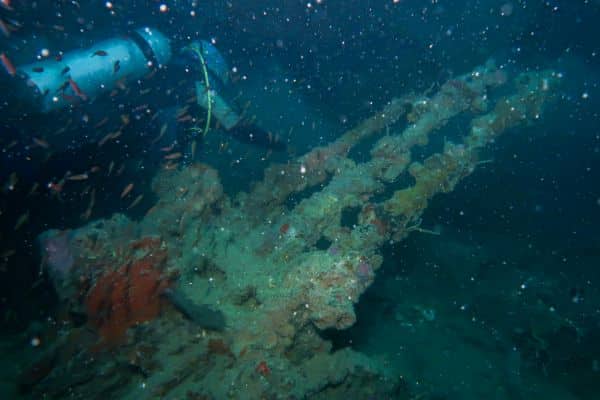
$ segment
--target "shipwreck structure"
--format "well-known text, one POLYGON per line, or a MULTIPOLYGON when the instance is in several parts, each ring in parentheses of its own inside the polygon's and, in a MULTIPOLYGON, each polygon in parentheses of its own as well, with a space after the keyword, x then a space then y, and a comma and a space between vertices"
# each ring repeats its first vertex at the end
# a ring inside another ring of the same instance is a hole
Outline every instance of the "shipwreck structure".
POLYGON ((59 323, 57 337, 36 364, 23 371, 22 385, 40 398, 57 398, 68 393, 72 398, 175 399, 243 399, 410 398, 411 383, 389 373, 383 364, 348 348, 333 352, 330 343, 318 333, 325 329, 346 329, 356 322, 354 306, 374 279, 382 263, 381 246, 390 241, 400 241, 420 227, 421 216, 433 196, 450 191, 482 163, 482 151, 502 133, 540 119, 545 105, 555 96, 559 78, 552 70, 524 72, 514 76, 490 62, 444 84, 432 95, 409 95, 391 100, 384 109, 328 145, 317 148, 286 164, 270 166, 252 190, 232 198, 225 195, 216 170, 200 163, 159 173, 152 184, 159 201, 140 222, 134 222, 121 214, 66 232, 49 231, 42 236, 42 247, 49 252, 47 270, 71 315, 81 315, 80 322, 59 323), (464 132, 435 149, 426 145, 446 123, 460 116, 464 132), (358 162, 351 157, 353 148, 366 142, 373 143, 368 161, 358 162), (431 152, 418 160, 412 155, 415 148, 431 152), (353 216, 349 224, 342 215, 353 216), (72 261, 65 265, 59 259, 72 261))

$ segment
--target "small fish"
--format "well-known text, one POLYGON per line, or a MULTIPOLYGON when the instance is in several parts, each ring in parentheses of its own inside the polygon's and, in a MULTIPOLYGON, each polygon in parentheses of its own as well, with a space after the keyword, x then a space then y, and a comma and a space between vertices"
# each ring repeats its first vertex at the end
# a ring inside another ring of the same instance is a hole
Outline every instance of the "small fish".
POLYGON ((90 168, 90 173, 96 173, 100 171, 101 169, 101 167, 96 165, 90 168))
POLYGON ((80 181, 87 180, 89 177, 87 173, 83 173, 81 174, 71 175, 67 177, 68 180, 75 181, 80 181))
POLYGON ((34 137, 33 136, 32 140, 34 143, 36 145, 45 149, 47 149, 50 147, 48 142, 45 140, 40 138, 34 137))
POLYGON ((65 69, 64 67, 60 74, 61 76, 64 75, 70 71, 70 67, 66 66, 65 69))
POLYGON ((194 118, 190 115, 188 114, 181 117, 177 118, 177 121, 180 122, 186 122, 191 120, 194 118))
MULTIPOLYGON (((63 56, 61 55, 63 54, 58 54, 54 57, 57 62, 63 61, 62 60, 63 56)), ((65 73, 67 72, 69 71, 65 71, 65 73)))
POLYGON ((95 196, 96 192, 93 188, 90 195, 90 202, 85 212, 81 214, 81 219, 85 221, 87 221, 90 217, 92 213, 93 208, 95 204, 95 196))
POLYGON ((110 140, 116 139, 117 138, 121 135, 121 131, 120 130, 118 131, 106 134, 98 143, 99 148, 100 147, 110 140))
POLYGON ((28 210, 19 217, 16 222, 14 228, 15 231, 19 230, 29 219, 30 214, 28 210))
POLYGON ((12 77, 16 76, 16 69, 10 60, 6 55, 5 53, 0 53, 0 62, 3 66, 7 73, 12 77))
POLYGON ((107 171, 107 176, 110 176, 113 170, 115 165, 114 161, 111 161, 109 165, 108 172, 107 171))
POLYGON ((123 114, 120 116, 122 124, 125 126, 129 124, 130 122, 130 118, 128 114, 123 114))
POLYGON ((125 91, 127 88, 125 78, 126 80, 126 77, 122 77, 117 81, 115 82, 115 86, 119 89, 123 91, 125 91))
POLYGON ((154 144, 158 142, 164 135, 167 129, 168 125, 167 123, 164 123, 161 128, 158 136, 152 140, 151 144, 154 144))
POLYGON ((57 183, 52 181, 47 184, 47 188, 50 190, 51 194, 56 195, 60 201, 61 199, 62 201, 61 195, 62 191, 63 191, 66 180, 64 177, 57 183))
POLYGON ((160 150, 162 152, 168 152, 172 151, 176 144, 177 143, 173 143, 169 146, 161 147, 160 150))
POLYGON ((182 117, 187 114, 188 111, 190 107, 189 105, 188 105, 181 108, 176 111, 176 118, 178 119, 182 117))
POLYGON ((119 60, 115 61, 115 62, 113 66, 113 74, 116 74, 120 69, 120 60, 119 60))
POLYGON ((81 90, 75 81, 71 78, 69 78, 68 83, 71 88, 76 95, 76 96, 80 98, 84 101, 87 101, 87 97, 81 90))
POLYGON ((19 180, 16 172, 12 172, 9 177, 7 181, 4 185, 3 190, 5 192, 14 190, 19 180))
POLYGON ((33 67, 32 70, 33 72, 40 73, 44 72, 44 68, 42 67, 33 67))
POLYGON ((28 191, 28 196, 31 196, 36 193, 39 187, 39 183, 37 182, 35 182, 32 186, 29 192, 28 191))
POLYGON ((176 160, 182 157, 184 155, 180 152, 175 152, 177 153, 173 153, 165 155, 164 158, 166 160, 176 160))
POLYGON ((160 112, 158 111, 154 113, 150 120, 150 122, 154 121, 160 114, 160 112))
POLYGON ((126 167, 125 163, 122 163, 118 169, 117 170, 115 174, 117 175, 115 176, 120 176, 124 172, 126 167))
POLYGON ((69 119, 66 124, 65 124, 55 132, 55 135, 58 135, 63 133, 67 131, 73 124, 74 120, 73 118, 69 118, 69 119))
POLYGON ((108 55, 108 53, 106 51, 102 50, 96 50, 91 56, 91 57, 98 56, 103 57, 108 55))
POLYGON ((47 186, 52 192, 58 193, 62 192, 63 187, 65 182, 61 183, 62 181, 58 183, 53 182, 49 182, 47 186))
POLYGON ((5 259, 10 257, 16 254, 16 250, 12 249, 11 249, 4 251, 1 255, 0 253, 0 258, 5 259))
POLYGON ((63 179, 59 181, 61 182, 56 183, 54 182, 49 182, 48 185, 48 189, 49 189, 54 193, 61 193, 65 185, 65 180, 63 179))
POLYGON ((135 207, 136 206, 141 202, 144 196, 145 195, 141 194, 137 196, 133 201, 127 208, 127 210, 128 210, 135 207))
POLYGON ((5 151, 9 150, 18 144, 18 141, 16 140, 12 140, 14 141, 11 141, 8 145, 3 148, 4 152, 5 151))
POLYGON ((9 11, 12 11, 13 9, 11 5, 11 1, 9 0, 0 0, 0 6, 5 9, 9 11))
POLYGON ((8 38, 11 36, 11 32, 9 27, 0 17, 0 30, 5 37, 8 38))
POLYGON ((135 107, 132 111, 134 112, 138 112, 147 110, 149 107, 149 105, 147 104, 142 104, 140 105, 135 107))
POLYGON ((95 130, 99 128, 105 124, 110 120, 108 119, 110 118, 106 117, 104 118, 93 126, 95 130))
POLYGON ((168 126, 168 123, 164 123, 161 127, 159 135, 159 137, 162 137, 166 131, 168 126))
POLYGON ((219 153, 223 153, 223 152, 227 151, 228 147, 229 147, 229 143, 227 142, 221 142, 219 145, 219 153))
POLYGON ((134 184, 133 183, 129 183, 123 190, 121 193, 120 198, 122 199, 126 197, 133 189, 134 188, 134 184))

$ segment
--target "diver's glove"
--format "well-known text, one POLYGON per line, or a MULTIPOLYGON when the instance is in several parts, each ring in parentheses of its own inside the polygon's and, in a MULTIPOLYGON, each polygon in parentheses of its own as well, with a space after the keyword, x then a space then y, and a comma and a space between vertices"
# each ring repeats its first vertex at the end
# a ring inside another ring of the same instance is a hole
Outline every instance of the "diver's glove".
POLYGON ((225 132, 240 142, 256 145, 277 151, 285 151, 287 148, 286 143, 282 141, 279 136, 270 132, 264 130, 256 125, 248 123, 244 121, 241 121, 237 124, 225 132))

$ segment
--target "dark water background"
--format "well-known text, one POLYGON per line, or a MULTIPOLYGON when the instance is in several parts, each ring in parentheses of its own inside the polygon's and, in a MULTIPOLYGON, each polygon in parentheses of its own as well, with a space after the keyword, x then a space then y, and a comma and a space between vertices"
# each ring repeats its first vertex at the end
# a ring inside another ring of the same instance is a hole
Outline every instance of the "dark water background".
MULTIPOLYGON (((160 13, 156 1, 115 1, 119 11, 113 17, 100 1, 61 1, 13 2, 22 29, 0 40, 0 49, 10 54, 15 64, 30 62, 42 47, 69 49, 83 47, 136 26, 152 25, 170 37, 176 47, 192 38, 215 38, 218 47, 249 81, 267 82, 274 65, 279 65, 306 102, 297 109, 271 110, 257 116, 279 131, 296 154, 328 141, 382 107, 391 98, 410 91, 421 92, 492 57, 511 70, 553 68, 564 74, 563 97, 539 123, 507 134, 489 151, 493 161, 465 180, 452 193, 435 198, 424 217, 424 226, 439 226, 475 246, 500 246, 485 259, 495 275, 499 269, 527 271, 529 262, 550 279, 565 281, 543 295, 547 304, 565 304, 574 315, 583 316, 588 334, 585 344, 570 336, 559 342, 561 362, 554 362, 550 377, 562 376, 569 387, 579 387, 581 398, 598 398, 600 387, 589 375, 593 361, 600 358, 600 346, 591 339, 600 336, 599 309, 585 294, 597 289, 600 279, 600 92, 597 87, 600 77, 600 2, 591 0, 553 1, 436 0, 336 1, 275 1, 202 1, 191 18, 189 1, 171 1, 169 13, 160 13), (304 109, 316 110, 326 123, 310 128, 312 121, 302 117, 304 109), (537 250, 529 259, 522 256, 521 244, 537 250), (580 295, 585 299, 575 305, 574 296, 580 295), (65 29, 49 29, 56 24, 65 29)), ((149 149, 142 134, 146 127, 134 124, 123 140, 100 149, 86 145, 42 161, 42 151, 18 146, 0 154, 0 182, 5 183, 13 171, 20 177, 15 190, 0 193, 0 255, 14 249, 17 253, 1 260, 0 299, 2 332, 17 333, 34 320, 51 314, 56 301, 49 284, 39 277, 35 238, 43 229, 77 227, 88 200, 76 185, 66 189, 61 202, 44 189, 47 182, 60 178, 66 169, 77 171, 98 164, 106 166, 113 159, 126 164, 125 172, 118 178, 95 177, 91 183, 98 189, 93 219, 105 217, 126 207, 114 200, 129 181, 147 190, 142 204, 128 215, 140 218, 153 204, 149 183, 159 165, 156 152, 149 149), (13 230, 18 217, 29 211, 29 221, 17 231, 13 230), (26 195, 35 181, 41 184, 39 196, 26 195)), ((445 258, 434 256, 435 239, 418 236, 386 249, 386 260, 379 278, 358 306, 359 323, 347 332, 331 334, 339 347, 350 344, 368 349, 389 305, 401 301, 386 291, 386 282, 405 279, 425 297, 435 297, 444 283, 436 281, 436 273, 421 275, 414 270, 445 258)), ((198 159, 217 167, 229 193, 247 189, 250 181, 259 179, 267 163, 261 160, 265 151, 227 139, 227 151, 219 151, 221 138, 209 138, 203 146, 198 159)), ((0 147, 43 127, 60 127, 60 117, 34 114, 15 103, 8 78, 3 76, 0 94, 3 111, 0 138, 0 147)), ((65 112, 71 116, 112 114, 117 105, 110 101, 100 101, 89 107, 65 112)), ((262 90, 277 92, 281 74, 273 72, 273 80, 262 90)), ((116 100, 131 109, 138 105, 136 97, 116 100)), ((456 135, 461 125, 452 123, 445 129, 448 136, 456 135)), ((175 79, 166 73, 157 84, 170 85, 175 79)), ((488 307, 479 318, 494 320, 488 307)), ((274 154, 270 160, 285 160, 288 154, 274 154)), ((81 125, 82 136, 92 128, 81 125)), ((503 316, 498 324, 511 324, 503 316)))

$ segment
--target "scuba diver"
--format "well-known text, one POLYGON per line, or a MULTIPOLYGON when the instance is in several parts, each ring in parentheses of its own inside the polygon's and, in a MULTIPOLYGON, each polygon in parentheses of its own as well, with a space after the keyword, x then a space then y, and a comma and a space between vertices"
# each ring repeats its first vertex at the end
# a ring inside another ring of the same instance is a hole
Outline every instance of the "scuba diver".
MULTIPOLYGON (((88 48, 43 56, 38 62, 15 66, 5 53, 0 54, 0 60, 6 72, 17 83, 14 94, 19 100, 18 105, 21 110, 26 106, 29 114, 36 113, 47 115, 60 110, 70 110, 72 115, 80 106, 85 108, 85 119, 95 114, 101 122, 102 114, 114 107, 114 103, 104 106, 104 101, 115 102, 110 98, 125 93, 133 97, 125 102, 134 101, 133 110, 138 113, 138 120, 151 114, 150 121, 160 127, 160 137, 152 142, 182 144, 190 140, 200 140, 211 129, 217 128, 239 141, 265 147, 274 150, 283 150, 287 147, 277 136, 260 128, 249 120, 232 101, 226 87, 230 81, 230 69, 225 59, 211 42, 203 40, 190 41, 175 49, 171 40, 157 29, 145 27, 131 31, 124 35, 100 41, 88 48), (187 130, 177 129, 187 125, 187 130)), ((52 135, 52 148, 59 151, 76 148, 87 143, 102 143, 106 138, 106 132, 99 129, 88 129, 84 136, 69 136, 68 132, 52 135)), ((118 104, 120 112, 127 111, 126 104, 118 104)))
POLYGON ((227 87, 229 82, 230 70, 228 64, 213 44, 204 40, 192 42, 181 50, 175 63, 185 70, 193 70, 196 75, 200 74, 203 79, 194 80, 195 95, 198 105, 206 111, 206 118, 202 131, 203 135, 207 133, 210 126, 211 119, 213 116, 228 135, 241 142, 256 145, 278 151, 285 150, 286 146, 278 136, 264 130, 244 117, 228 100, 227 87))

